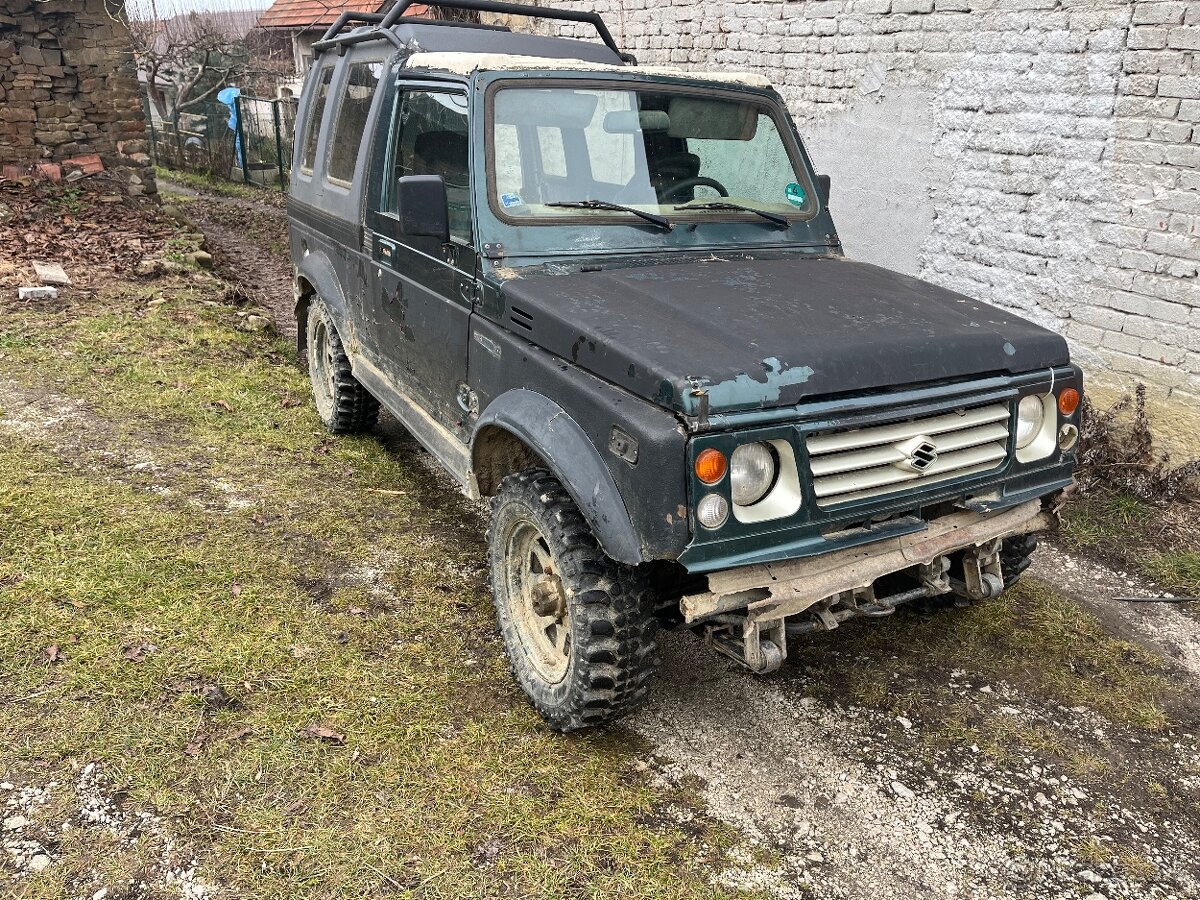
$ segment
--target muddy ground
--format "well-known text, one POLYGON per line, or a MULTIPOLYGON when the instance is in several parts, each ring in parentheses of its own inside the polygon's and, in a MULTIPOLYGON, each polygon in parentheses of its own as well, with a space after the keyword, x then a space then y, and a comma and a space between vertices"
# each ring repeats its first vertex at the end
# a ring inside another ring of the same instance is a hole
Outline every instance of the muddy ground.
MULTIPOLYGON (((753 677, 715 655, 689 632, 664 635, 661 675, 647 707, 610 732, 616 747, 602 756, 658 792, 647 826, 686 845, 689 832, 705 852, 679 876, 718 891, 787 898, 1079 898, 1085 900, 1200 897, 1200 622, 1170 604, 1122 602, 1114 596, 1154 596, 1159 588, 1143 579, 1048 543, 1019 590, 990 605, 927 614, 905 609, 887 621, 856 623, 792 646, 784 671, 768 678, 753 677), (715 829, 727 829, 721 853, 707 856, 715 829)), ((167 198, 204 232, 218 274, 275 315, 280 333, 294 335, 284 213, 277 206, 193 192, 167 198)), ((69 776, 48 773, 44 781, 71 786, 79 808, 62 813, 67 823, 95 814, 118 835, 131 833, 130 816, 143 815, 146 839, 160 860, 152 891, 127 896, 221 896, 221 855, 208 852, 202 833, 186 835, 186 819, 167 824, 154 808, 123 812, 98 770, 78 769, 69 776), (171 828, 185 829, 183 854, 171 828)), ((0 380, 0 402, 9 434, 31 434, 53 453, 123 458, 122 471, 141 469, 163 491, 177 490, 174 470, 150 462, 160 454, 150 436, 142 449, 104 427, 79 429, 94 413, 62 393, 32 390, 10 377, 0 380)), ((439 511, 443 525, 425 546, 432 560, 451 542, 470 591, 485 604, 481 508, 460 498, 397 423, 384 418, 377 439, 411 473, 388 489, 439 511)), ((21 776, 0 784, 9 889, 24 897, 55 856, 32 822, 44 787, 22 765, 21 776)), ((251 481, 228 479, 197 494, 199 503, 270 509, 251 481)), ((430 881, 398 884, 389 876, 370 891, 381 896, 458 896, 430 881)), ((356 576, 373 591, 414 562, 384 556, 356 576)), ((495 665, 476 689, 518 704, 495 665)), ((497 655, 494 637, 471 638, 472 654, 497 655)), ((5 329, 18 328, 23 311, 8 308, 5 329)), ((645 889, 631 883, 610 896, 642 896, 645 889)), ((486 869, 491 845, 479 845, 476 863, 486 869)), ((586 879, 562 896, 590 894, 586 879)))

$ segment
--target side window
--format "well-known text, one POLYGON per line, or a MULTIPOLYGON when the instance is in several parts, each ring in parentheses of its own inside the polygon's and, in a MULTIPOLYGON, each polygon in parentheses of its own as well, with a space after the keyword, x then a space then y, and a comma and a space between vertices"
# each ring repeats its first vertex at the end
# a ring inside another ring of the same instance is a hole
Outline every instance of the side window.
POLYGON ((323 119, 333 72, 333 66, 328 66, 319 75, 320 80, 312 104, 306 127, 301 160, 301 169, 308 174, 312 174, 317 145, 323 119))
POLYGON ((537 132, 543 173, 548 176, 560 178, 567 178, 566 155, 564 147, 562 130, 558 128, 545 126, 537 126, 537 132))
MULTIPOLYGON (((450 233, 453 237, 468 243, 472 241, 472 225, 469 156, 469 137, 466 96, 458 93, 427 91, 403 91, 398 95, 393 164, 393 179, 412 175, 441 175, 445 181, 449 206, 450 233)), ((389 183, 385 208, 396 213, 394 194, 389 183)))
POLYGON ((519 197, 524 194, 521 150, 518 131, 515 125, 496 122, 493 126, 493 145, 496 191, 498 196, 513 195, 519 197))
POLYGON ((347 183, 352 180, 360 146, 372 102, 381 76, 383 65, 378 61, 352 64, 345 80, 334 128, 331 136, 327 173, 329 179, 347 183))

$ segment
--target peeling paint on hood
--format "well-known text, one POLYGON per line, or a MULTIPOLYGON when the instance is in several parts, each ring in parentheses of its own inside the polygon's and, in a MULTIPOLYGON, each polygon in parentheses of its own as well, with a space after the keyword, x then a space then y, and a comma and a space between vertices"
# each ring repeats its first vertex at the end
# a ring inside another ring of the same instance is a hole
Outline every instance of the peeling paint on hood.
POLYGON ((744 372, 738 373, 737 377, 705 387, 710 400, 710 406, 722 409, 769 405, 779 400, 781 390, 787 386, 805 383, 814 373, 810 366, 790 367, 782 363, 774 356, 761 361, 765 376, 762 381, 744 372))
POLYGON ((1016 315, 918 279, 842 258, 799 256, 780 258, 688 261, 564 274, 541 274, 525 269, 526 277, 503 283, 504 322, 512 304, 531 317, 531 330, 522 329, 521 337, 639 396, 681 413, 696 415, 705 392, 710 413, 777 407, 838 394, 902 387, 995 374, 1017 374, 1070 363, 1065 339, 1016 315))

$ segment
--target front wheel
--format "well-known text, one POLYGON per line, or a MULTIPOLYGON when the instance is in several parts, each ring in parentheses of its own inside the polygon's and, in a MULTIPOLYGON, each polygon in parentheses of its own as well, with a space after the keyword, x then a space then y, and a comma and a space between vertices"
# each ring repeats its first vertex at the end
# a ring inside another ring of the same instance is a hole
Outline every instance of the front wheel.
POLYGON ((493 502, 489 547, 494 603, 514 676, 540 714, 554 730, 567 731, 608 723, 631 711, 644 699, 656 665, 656 618, 644 575, 605 556, 571 497, 548 471, 536 469, 505 477, 493 502))

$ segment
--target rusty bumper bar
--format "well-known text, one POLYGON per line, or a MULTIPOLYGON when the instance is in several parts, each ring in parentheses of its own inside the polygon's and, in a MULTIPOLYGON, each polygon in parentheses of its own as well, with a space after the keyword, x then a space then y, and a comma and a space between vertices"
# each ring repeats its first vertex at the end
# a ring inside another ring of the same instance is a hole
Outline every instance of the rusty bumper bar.
POLYGON ((936 519, 923 531, 810 558, 743 567, 708 575, 708 592, 682 597, 681 609, 687 623, 698 622, 723 614, 745 609, 747 624, 777 620, 802 613, 821 601, 841 593, 866 588, 882 576, 921 565, 929 565, 945 555, 1010 536, 1045 530, 1053 525, 1053 513, 1043 510, 1041 500, 1033 500, 993 515, 966 511, 936 519))

